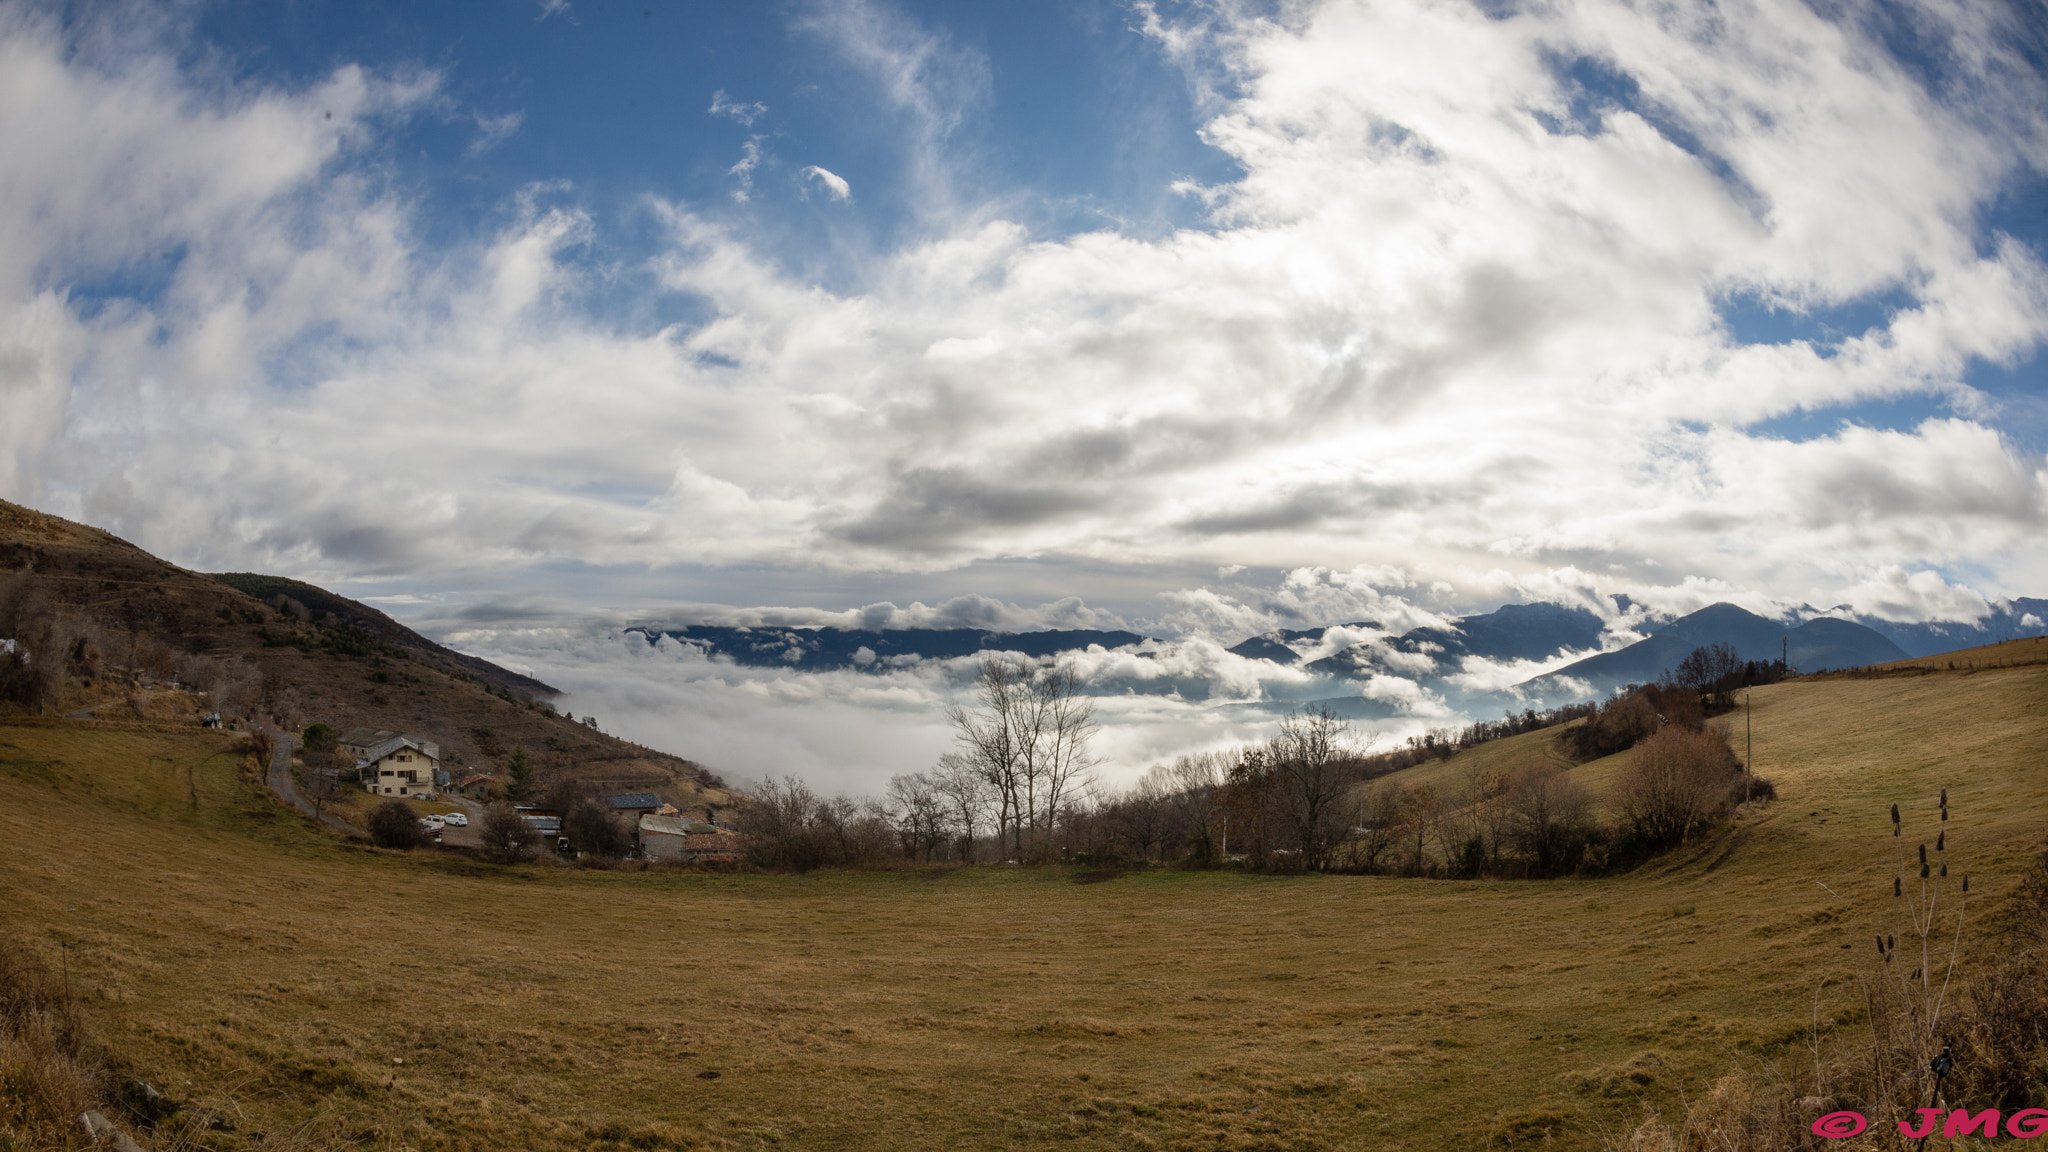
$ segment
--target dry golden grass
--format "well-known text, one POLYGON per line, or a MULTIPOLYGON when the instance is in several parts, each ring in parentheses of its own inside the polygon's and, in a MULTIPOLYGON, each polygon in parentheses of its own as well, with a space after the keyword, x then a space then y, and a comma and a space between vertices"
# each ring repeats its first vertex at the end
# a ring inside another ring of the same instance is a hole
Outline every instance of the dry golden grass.
POLYGON ((1863 675, 1911 670, 1942 671, 1975 671, 2032 665, 2048 664, 2048 636, 2010 640, 1994 644, 1856 669, 1834 675, 1863 675))
POLYGON ((261 797, 226 737, 0 727, 0 907, 7 931, 52 960, 63 941, 95 1026, 134 1066, 231 1119, 235 1130, 199 1133, 207 1148, 257 1147, 253 1134, 362 1148, 1156 1148, 1223 1149, 1595 1147, 1654 1107, 1671 1116, 1732 1068, 1776 1057, 1820 1018, 1846 1020, 1891 878, 1888 804, 1924 821, 1937 788, 1951 789, 1950 858, 1968 862, 1987 896, 2011 882, 2048 813, 2048 668, 1790 684, 1756 691, 1757 762, 1783 800, 1628 877, 1542 883, 1142 872, 1083 886, 1057 870, 978 869, 776 876, 490 868, 430 852, 399 855, 343 846, 261 797))

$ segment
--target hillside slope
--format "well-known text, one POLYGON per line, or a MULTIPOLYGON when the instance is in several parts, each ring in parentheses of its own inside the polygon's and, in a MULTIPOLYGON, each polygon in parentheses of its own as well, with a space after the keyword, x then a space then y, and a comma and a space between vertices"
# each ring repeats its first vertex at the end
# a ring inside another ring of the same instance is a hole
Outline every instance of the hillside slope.
POLYGON ((1733 604, 1718 603, 1668 623, 1647 638, 1627 647, 1595 655, 1526 682, 1522 687, 1541 696, 1582 698, 1587 694, 1578 685, 1590 685, 1593 695, 1604 695, 1625 684, 1655 682, 1677 667, 1696 648, 1726 643, 1742 660, 1768 662, 1789 656, 1792 668, 1810 670, 1849 668, 1906 658, 1907 653, 1882 635, 1857 623, 1830 618, 1817 618, 1795 627, 1751 613, 1733 604))
MULTIPOLYGON (((179 568, 103 531, 0 501, 0 577, 9 581, 7 611, 24 618, 22 627, 0 621, 0 633, 41 629, 46 635, 33 646, 68 654, 61 687, 45 711, 86 712, 113 719, 143 712, 162 720, 181 694, 164 690, 171 684, 208 690, 215 707, 248 715, 270 715, 292 730, 314 721, 415 733, 440 742, 446 768, 502 768, 514 749, 524 748, 540 772, 572 774, 633 789, 675 786, 687 795, 712 782, 701 767, 678 756, 635 745, 558 715, 548 700, 555 690, 536 680, 436 644, 365 605, 301 582, 246 573, 216 577, 179 568)), ((186 718, 194 718, 198 701, 187 697, 186 718)))
MULTIPOLYGON (((1810 1028, 1857 1034, 1873 934, 1902 930, 1889 892, 1897 847, 1946 830, 1949 858, 1973 874, 1972 928, 1992 924, 2048 814, 2048 665, 1894 677, 1807 679, 1755 690, 1757 758, 1782 798, 1629 875, 1548 883, 1156 870, 1114 877, 1002 866, 775 876, 486 868, 439 852, 389 853, 347 847, 266 801, 228 738, 0 726, 0 843, 36 848, 0 854, 0 927, 55 969, 66 963, 92 1022, 143 1075, 235 1123, 178 1147, 257 1149, 254 1132, 303 1134, 302 1147, 591 1149, 1012 1148, 1596 1149, 1653 1109, 1674 1117, 1733 1068, 1807 1059, 1810 1028), (1896 801, 1913 840, 1893 841, 1887 811, 1896 801), (1933 798, 1947 787, 1953 819, 1939 824, 1933 798)), ((1517 737, 1462 756, 1545 756, 1541 741, 1517 737)))

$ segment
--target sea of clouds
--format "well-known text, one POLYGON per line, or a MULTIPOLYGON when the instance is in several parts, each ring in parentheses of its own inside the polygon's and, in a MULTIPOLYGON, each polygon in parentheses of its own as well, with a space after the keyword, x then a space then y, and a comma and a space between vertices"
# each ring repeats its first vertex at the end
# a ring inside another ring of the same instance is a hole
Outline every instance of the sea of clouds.
MULTIPOLYGON (((1402 652, 1387 642, 1413 628, 1454 626, 1456 614, 1441 602, 1458 594, 1446 584, 1417 584, 1385 569, 1344 572, 1310 568, 1291 571, 1265 587, 1227 579, 1161 596, 1157 616, 1133 620, 1068 599, 1029 607, 977 595, 903 607, 884 603, 843 610, 680 605, 628 614, 553 609, 544 603, 464 602, 459 597, 405 606, 407 621, 449 644, 541 678, 566 692, 559 704, 580 715, 595 715, 606 730, 695 758, 737 782, 794 774, 830 792, 877 793, 892 774, 924 770, 954 745, 943 716, 946 703, 971 699, 977 658, 911 660, 835 669, 744 666, 658 633, 685 624, 843 628, 968 627, 1023 631, 1045 628, 1129 628, 1149 637, 1140 644, 1067 656, 1097 708, 1099 779, 1106 788, 1126 786, 1147 768, 1179 754, 1233 747, 1270 736, 1283 715, 1312 703, 1351 696, 1378 705, 1351 726, 1359 746, 1390 747, 1411 736, 1556 701, 1521 695, 1516 686, 1587 656, 1636 642, 1655 623, 1726 600, 1769 615, 1811 609, 1706 581, 1613 589, 1581 572, 1559 571, 1538 580, 1501 580, 1505 603, 1539 599, 1596 612, 1605 625, 1598 648, 1559 651, 1547 659, 1508 661, 1402 652), (1323 627, 1323 621, 1344 621, 1294 645, 1302 660, 1293 666, 1239 656, 1226 650, 1247 637, 1275 630, 1323 627), (1363 681, 1311 674, 1304 665, 1356 645, 1369 645, 1386 671, 1363 681)), ((1900 574, 1868 600, 1890 619, 1975 621, 1989 612, 1988 602, 1968 589, 1900 574)))

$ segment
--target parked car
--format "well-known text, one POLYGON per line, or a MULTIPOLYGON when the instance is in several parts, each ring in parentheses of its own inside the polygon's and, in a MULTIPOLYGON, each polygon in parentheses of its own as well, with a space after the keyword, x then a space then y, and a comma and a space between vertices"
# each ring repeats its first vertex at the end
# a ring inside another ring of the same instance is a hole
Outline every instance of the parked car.
POLYGON ((447 813, 440 818, 449 826, 465 827, 469 824, 466 814, 459 812, 447 813))
POLYGON ((442 817, 434 815, 427 815, 419 818, 419 825, 428 832, 440 832, 444 822, 442 817))

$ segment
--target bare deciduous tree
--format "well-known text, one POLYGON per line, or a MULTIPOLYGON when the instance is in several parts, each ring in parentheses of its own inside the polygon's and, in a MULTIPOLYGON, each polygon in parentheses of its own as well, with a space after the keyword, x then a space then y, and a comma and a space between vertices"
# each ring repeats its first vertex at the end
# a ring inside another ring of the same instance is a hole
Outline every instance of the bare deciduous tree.
POLYGON ((1017 860, 1046 858, 1061 811, 1087 788, 1094 762, 1087 749, 1095 729, 1092 703, 1082 694, 1078 674, 1066 660, 1039 670, 1021 666, 1000 655, 990 654, 980 662, 974 707, 949 703, 946 713, 966 760, 998 791, 999 837, 1007 829, 1017 860))
POLYGON ((1727 802, 1731 782, 1740 772, 1740 765, 1722 734, 1708 730, 1695 731, 1669 724, 1637 745, 1616 780, 1611 800, 1631 829, 1650 845, 1663 845, 1685 841, 1693 829, 1716 816, 1727 802))
POLYGON ((886 799, 886 809, 907 857, 914 861, 930 861, 944 841, 948 811, 946 799, 930 777, 918 773, 893 777, 889 783, 886 799))
POLYGON ((1221 855, 1227 845, 1220 843, 1218 804, 1223 783, 1225 758, 1216 752, 1179 755, 1170 765, 1153 770, 1161 774, 1161 782, 1177 820, 1181 837, 1191 857, 1198 863, 1207 864, 1221 855))
POLYGON ((951 822, 959 835, 959 860, 973 864, 977 829, 985 825, 996 802, 996 789, 987 777, 965 757, 955 752, 941 755, 932 776, 934 787, 947 804, 951 822))
POLYGON ((485 857, 499 864, 513 864, 529 859, 537 853, 541 840, 539 832, 508 803, 498 802, 487 806, 479 824, 478 835, 485 857))
POLYGON ((1534 763, 1515 771, 1505 797, 1510 839, 1534 873, 1545 877, 1576 867, 1590 826, 1591 800, 1584 788, 1554 763, 1534 763))
POLYGON ((1272 746, 1272 764, 1305 867, 1315 871, 1323 868, 1338 802, 1356 778, 1349 725, 1324 706, 1286 717, 1272 746))
POLYGON ((1401 788, 1390 781, 1356 785, 1350 794, 1348 845, 1353 866, 1369 872, 1378 870, 1381 858, 1392 851, 1401 832, 1404 808, 1401 788))

